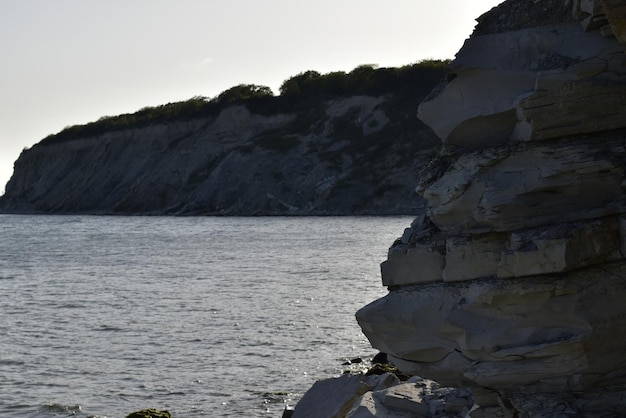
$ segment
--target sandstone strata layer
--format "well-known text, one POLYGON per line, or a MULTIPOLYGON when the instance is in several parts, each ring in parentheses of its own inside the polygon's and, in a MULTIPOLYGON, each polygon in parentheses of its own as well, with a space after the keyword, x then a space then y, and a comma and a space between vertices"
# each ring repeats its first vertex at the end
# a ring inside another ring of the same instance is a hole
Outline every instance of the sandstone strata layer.
POLYGON ((626 0, 509 0, 479 18, 475 32, 458 53, 446 82, 419 106, 418 116, 440 136, 444 149, 430 165, 416 190, 426 199, 427 209, 390 249, 388 258, 381 266, 383 284, 391 289, 387 296, 359 310, 356 318, 374 347, 387 353, 401 371, 435 380, 444 385, 471 388, 477 405, 470 416, 621 416, 626 409, 626 208, 624 198, 626 162, 626 57, 625 52, 626 0))

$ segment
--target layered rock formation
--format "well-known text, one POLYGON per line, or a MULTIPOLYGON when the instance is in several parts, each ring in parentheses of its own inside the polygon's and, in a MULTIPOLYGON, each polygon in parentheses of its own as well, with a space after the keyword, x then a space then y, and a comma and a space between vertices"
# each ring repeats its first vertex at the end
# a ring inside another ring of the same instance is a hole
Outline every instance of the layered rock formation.
MULTIPOLYGON (((418 64, 402 69, 371 69, 371 94, 327 94, 320 98, 319 92, 281 97, 271 97, 253 107, 249 100, 230 103, 210 114, 172 120, 170 115, 139 126, 124 124, 125 114, 113 119, 123 125, 122 129, 89 129, 91 125, 77 129, 80 134, 71 134, 71 129, 45 139, 20 155, 4 196, 0 197, 0 211, 15 213, 64 213, 186 215, 315 215, 412 214, 423 204, 412 191, 417 180, 417 168, 432 158, 440 148, 437 139, 427 127, 412 117, 413 110, 447 72, 442 62, 422 66, 418 64), (408 87, 399 82, 405 78, 413 80, 408 87)), ((354 82, 355 77, 334 75, 333 81, 354 82)))
POLYGON ((451 64, 451 76, 419 106, 418 116, 440 136, 444 149, 426 171, 417 189, 427 202, 427 210, 390 249, 388 258, 381 266, 383 284, 389 287, 389 294, 357 312, 357 320, 374 347, 386 353, 403 372, 418 375, 454 387, 472 388, 476 404, 471 417, 512 416, 536 417, 587 416, 624 416, 626 409, 626 208, 624 198, 626 159, 626 0, 509 0, 479 18, 476 29, 451 64))

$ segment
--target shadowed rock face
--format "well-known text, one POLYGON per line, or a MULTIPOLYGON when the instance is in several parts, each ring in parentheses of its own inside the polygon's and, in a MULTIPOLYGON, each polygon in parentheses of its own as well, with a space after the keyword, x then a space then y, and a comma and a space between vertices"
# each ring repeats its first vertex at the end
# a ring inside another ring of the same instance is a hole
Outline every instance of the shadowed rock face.
POLYGON ((626 56, 625 52, 626 0, 509 0, 479 18, 475 32, 451 64, 452 75, 419 106, 418 116, 437 133, 443 144, 443 150, 426 172, 416 190, 426 199, 427 213, 414 222, 390 249, 388 258, 381 266, 383 284, 390 287, 389 295, 359 310, 357 320, 375 348, 387 353, 402 371, 436 380, 441 384, 472 388, 478 408, 471 416, 613 416, 622 414, 626 405, 626 272, 626 222, 624 196, 626 161, 626 56))

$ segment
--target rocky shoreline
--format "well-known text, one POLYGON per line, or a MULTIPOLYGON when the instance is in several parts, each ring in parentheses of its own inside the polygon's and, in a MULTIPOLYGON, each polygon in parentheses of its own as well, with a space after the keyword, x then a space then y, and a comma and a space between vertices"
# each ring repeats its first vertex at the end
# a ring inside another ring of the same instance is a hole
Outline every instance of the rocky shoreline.
POLYGON ((355 417, 378 416, 384 417, 447 416, 465 416, 472 410, 474 403, 471 391, 467 389, 458 389, 442 387, 434 381, 415 376, 406 375, 388 362, 386 354, 380 353, 369 361, 370 365, 361 371, 347 371, 341 376, 316 382, 305 394, 294 408, 286 408, 281 418, 355 417), (376 415, 371 415, 374 410, 376 415))
POLYGON ((375 349, 387 353, 390 362, 411 379, 399 383, 391 373, 377 376, 346 376, 317 383, 295 408, 294 418, 321 416, 350 417, 621 417, 626 407, 626 306, 626 106, 626 0, 508 0, 479 18, 477 28, 450 65, 452 74, 419 105, 418 116, 438 134, 444 148, 424 172, 416 189, 426 201, 425 210, 390 248, 387 260, 381 264, 382 281, 390 293, 357 311, 357 321, 375 349))

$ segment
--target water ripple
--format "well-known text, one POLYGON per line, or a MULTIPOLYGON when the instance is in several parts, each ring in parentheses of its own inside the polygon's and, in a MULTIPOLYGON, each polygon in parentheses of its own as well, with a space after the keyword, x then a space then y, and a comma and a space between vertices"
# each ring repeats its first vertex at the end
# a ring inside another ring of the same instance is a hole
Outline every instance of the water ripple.
POLYGON ((354 321, 355 310, 385 294, 378 277, 380 264, 398 233, 412 221, 408 218, 189 218, 59 216, 6 216, 0 217, 3 238, 0 242, 0 333, 1 416, 36 418, 122 416, 147 405, 169 410, 175 416, 190 418, 209 416, 280 416, 286 400, 292 405, 315 380, 341 372, 340 359, 366 356, 371 348, 354 321))

